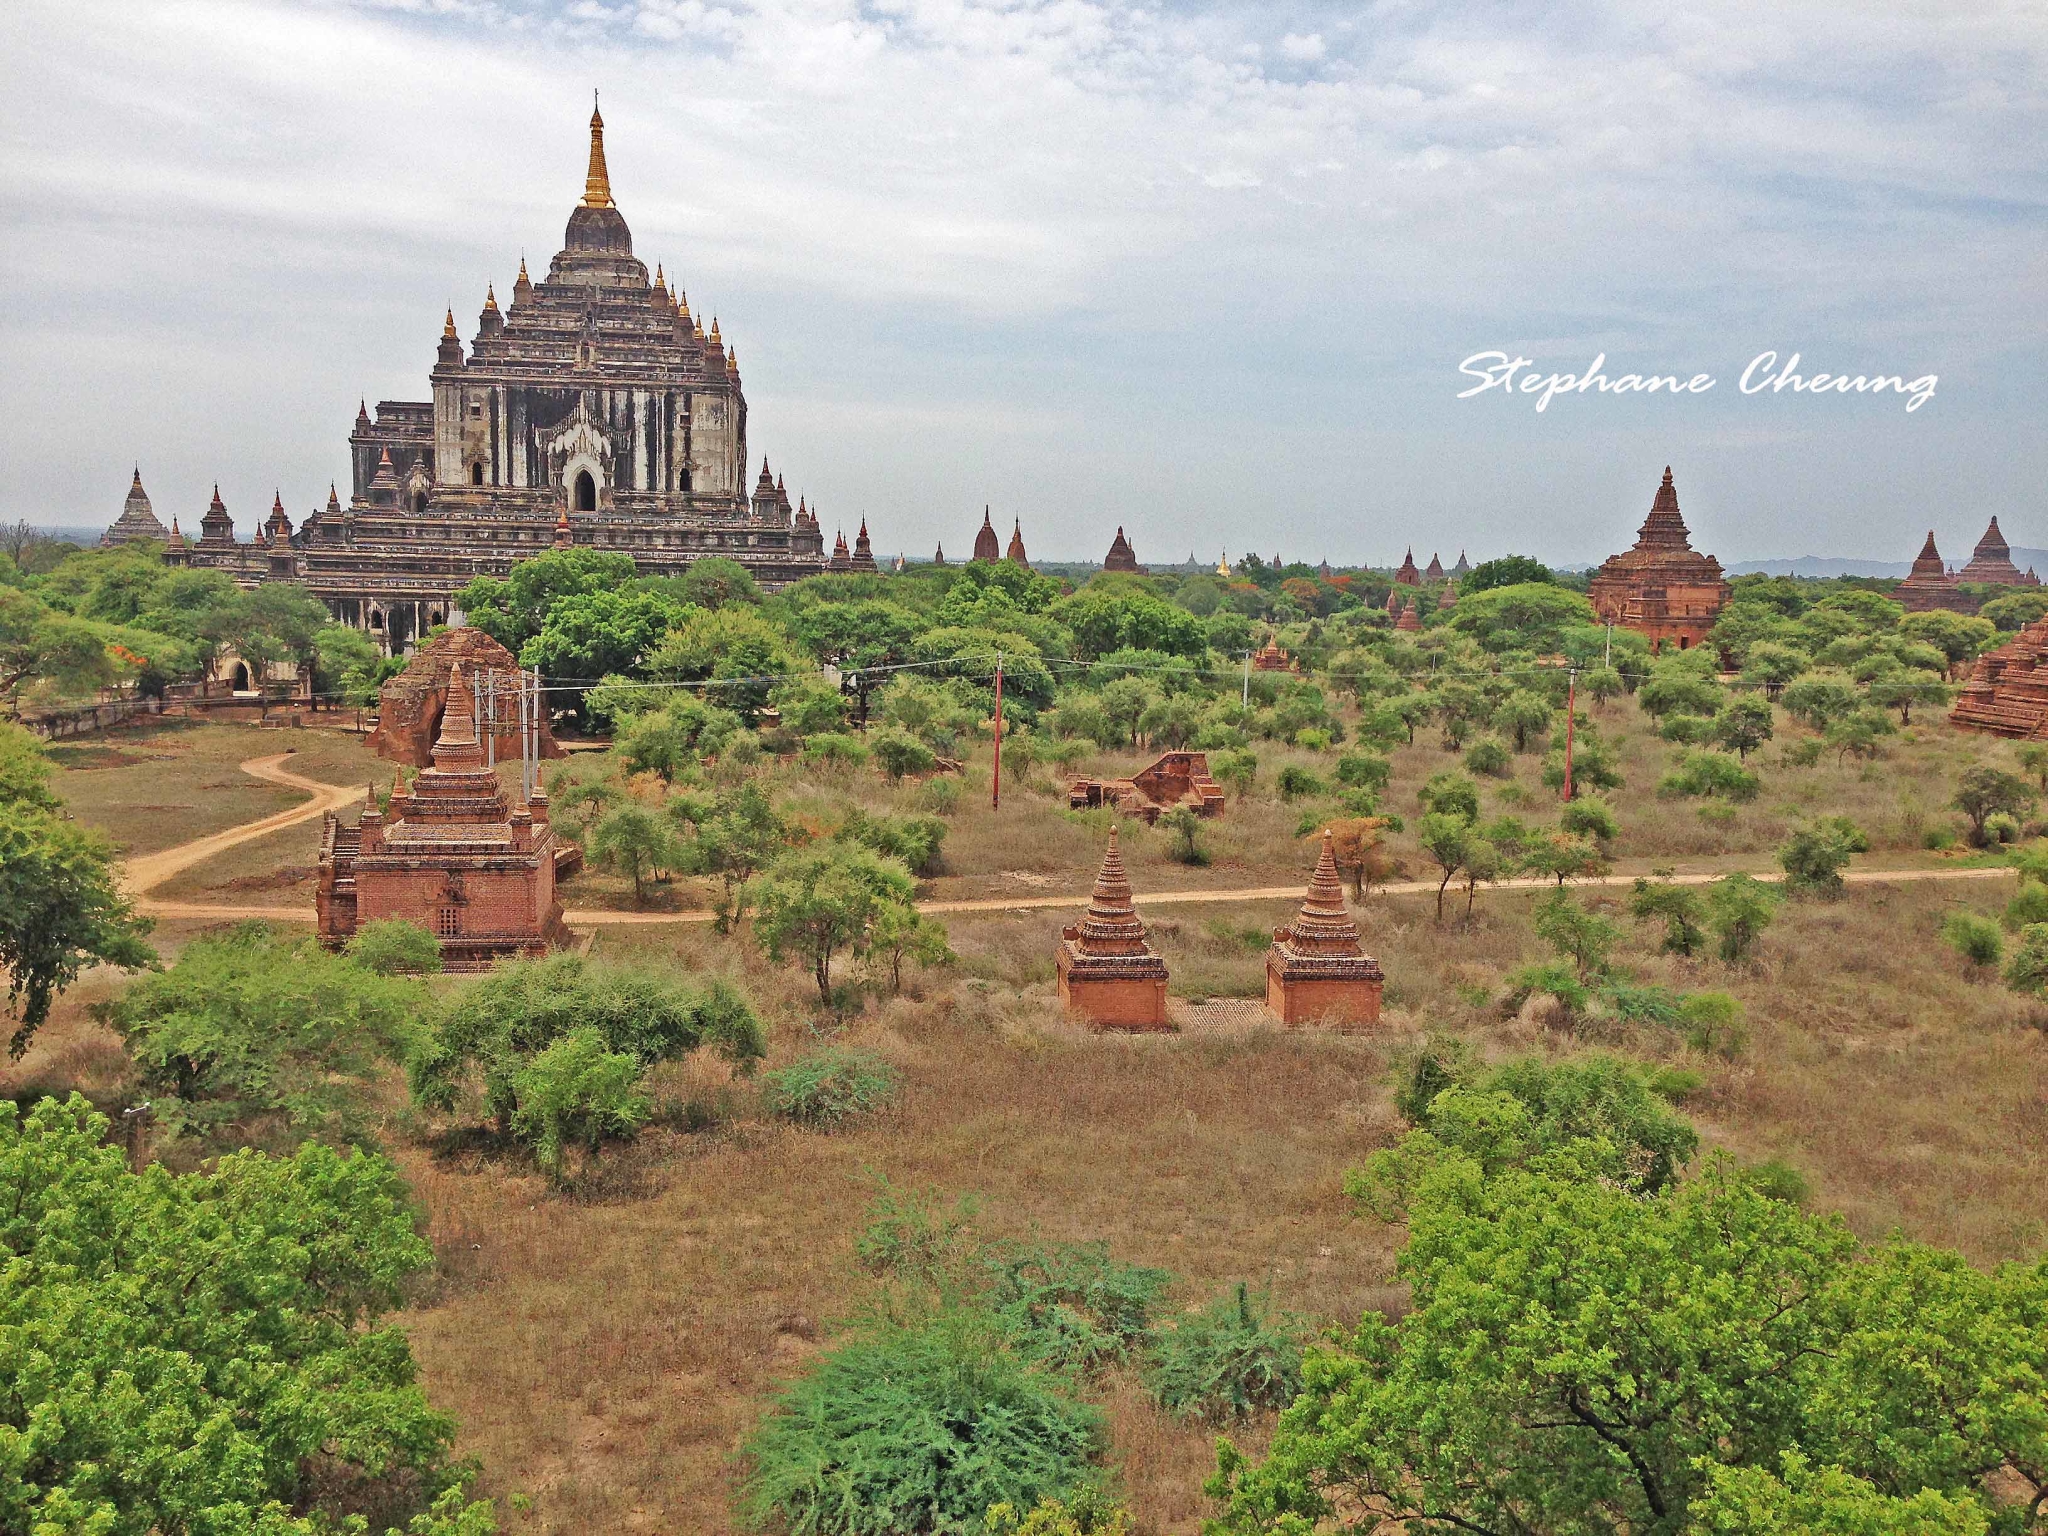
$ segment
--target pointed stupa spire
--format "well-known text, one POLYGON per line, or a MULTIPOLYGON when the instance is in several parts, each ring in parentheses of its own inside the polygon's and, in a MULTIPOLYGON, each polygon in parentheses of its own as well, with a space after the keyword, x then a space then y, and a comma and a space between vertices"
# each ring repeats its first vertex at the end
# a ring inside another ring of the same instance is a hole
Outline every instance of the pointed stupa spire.
POLYGON ((482 754, 476 725, 474 692, 470 683, 463 675, 461 664, 458 659, 451 667, 439 729, 431 752, 434 770, 446 772, 481 766, 482 754))
POLYGON ((451 304, 447 309, 444 320, 444 328, 443 335, 444 339, 456 339, 458 335, 453 317, 451 304))
POLYGON ((593 112, 590 122, 590 149, 583 206, 594 208, 609 208, 614 206, 610 188, 603 142, 603 121, 597 107, 597 96, 593 92, 593 112))
POLYGON ((1346 905, 1335 857, 1333 830, 1325 827, 1317 863, 1291 933, 1294 949, 1305 953, 1355 955, 1360 952, 1360 933, 1346 905))
POLYGON ((1690 537, 1679 508, 1671 467, 1667 465, 1648 516, 1639 531, 1637 548, 1659 548, 1690 550, 1690 537))

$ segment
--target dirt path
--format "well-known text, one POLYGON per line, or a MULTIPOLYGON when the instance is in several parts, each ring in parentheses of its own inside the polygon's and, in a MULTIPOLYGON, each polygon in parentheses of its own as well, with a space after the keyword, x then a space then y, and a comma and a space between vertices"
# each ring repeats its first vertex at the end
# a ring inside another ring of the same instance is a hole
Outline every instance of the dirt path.
MULTIPOLYGON (((351 804, 361 792, 358 788, 327 785, 281 769, 290 753, 243 761, 241 769, 260 779, 310 792, 313 798, 303 805, 126 863, 123 883, 141 913, 157 917, 223 921, 256 920, 309 923, 315 914, 310 906, 236 905, 148 899, 144 893, 186 869, 232 847, 351 804)), ((1062 894, 919 902, 919 910, 933 914, 1068 909, 1084 906, 1090 894, 1086 890, 1062 894)), ((1305 892, 1306 881, 1290 885, 1148 893, 1139 898, 1141 907, 1298 899, 1305 892)), ((714 920, 710 911, 643 912, 570 908, 564 918, 572 927, 698 924, 714 920)), ((1948 881, 1994 879, 2014 874, 2009 867, 1951 869, 1854 869, 1843 872, 1846 883, 1866 884, 1894 881, 1948 881)), ((1375 895, 1435 895, 1436 881, 1409 881, 1376 887, 1375 895)), ((1610 875, 1573 881, 1577 887, 1632 887, 1635 875, 1610 875)), ((1501 881, 1490 890, 1542 889, 1552 883, 1539 877, 1501 881)), ((1682 874, 1666 877, 1676 885, 1705 885, 1727 872, 1682 874)), ((1780 882, 1780 873, 1758 873, 1758 880, 1780 882)))
POLYGON ((254 917, 311 920, 311 909, 217 906, 210 904, 148 900, 146 893, 193 866, 241 844, 315 818, 357 800, 365 792, 361 786, 342 787, 319 782, 288 771, 281 767, 293 754, 281 753, 242 761, 239 768, 257 779, 310 793, 312 799, 298 806, 156 853, 125 861, 121 877, 123 890, 136 899, 137 910, 149 916, 254 917))

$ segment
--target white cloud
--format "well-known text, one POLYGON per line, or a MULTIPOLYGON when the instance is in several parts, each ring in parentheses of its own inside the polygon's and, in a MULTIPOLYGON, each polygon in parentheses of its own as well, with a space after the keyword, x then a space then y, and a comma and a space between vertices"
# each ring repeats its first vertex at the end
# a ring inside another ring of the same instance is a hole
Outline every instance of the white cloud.
POLYGON ((1295 62, 1312 63, 1321 61, 1326 55, 1327 50, 1322 36, 1318 33, 1301 34, 1289 33, 1282 37, 1279 47, 1284 57, 1295 62))

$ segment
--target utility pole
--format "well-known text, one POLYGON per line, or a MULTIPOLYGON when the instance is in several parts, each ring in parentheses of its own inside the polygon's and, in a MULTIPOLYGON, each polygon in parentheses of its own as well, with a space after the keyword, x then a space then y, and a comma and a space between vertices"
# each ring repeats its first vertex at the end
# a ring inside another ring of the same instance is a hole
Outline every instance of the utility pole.
POLYGON ((1002 712, 1003 673, 1002 657, 999 652, 996 657, 994 700, 994 741, 992 787, 992 810, 999 810, 1002 736, 1003 717, 1002 712))
POLYGON ((1243 681, 1241 699, 1241 707, 1248 709, 1249 705, 1249 679, 1251 668, 1251 654, 1249 650, 1245 655, 1244 660, 1243 681))
POLYGON ((1576 667, 1568 673, 1567 729, 1564 768, 1563 799, 1568 802, 1573 798, 1573 767, 1576 667))
POLYGON ((1611 667, 1611 647, 1613 624, 1610 620, 1606 626, 1606 637, 1603 652, 1603 668, 1611 667))
POLYGON ((496 672, 492 670, 484 673, 483 688, 479 702, 479 722, 483 737, 485 764, 486 769, 495 769, 495 732, 496 672))

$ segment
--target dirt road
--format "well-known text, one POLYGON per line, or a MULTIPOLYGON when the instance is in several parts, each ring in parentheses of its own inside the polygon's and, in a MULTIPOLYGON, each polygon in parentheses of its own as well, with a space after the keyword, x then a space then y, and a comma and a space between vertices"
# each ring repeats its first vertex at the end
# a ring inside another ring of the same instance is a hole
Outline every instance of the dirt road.
MULTIPOLYGON (((236 905, 151 899, 145 893, 182 871, 234 846, 354 803, 362 789, 329 785, 288 772, 281 767, 290 753, 248 760, 238 766, 256 778, 309 792, 314 798, 299 806, 127 863, 122 881, 140 912, 155 917, 226 921, 312 922, 312 906, 236 905)), ((1090 892, 919 902, 919 910, 933 914, 1069 909, 1085 906, 1090 892)), ((1298 899, 1305 891, 1306 880, 1290 885, 1146 893, 1141 898, 1142 907, 1298 899)), ((570 908, 564 915, 571 927, 698 924, 714 920, 711 911, 642 912, 570 908)), ((1946 869, 1851 869, 1843 877, 1850 884, 1997 879, 2014 874, 2008 867, 1946 869)), ((1375 895, 1435 895, 1435 881, 1409 881, 1375 887, 1375 895)), ((1633 886, 1635 875, 1610 875, 1574 881, 1577 888, 1633 886)), ((1539 877, 1501 881, 1490 890, 1541 889, 1552 883, 1539 877)), ((1704 885, 1722 877, 1718 872, 1673 875, 1669 880, 1679 885, 1704 885)), ((1756 877, 1773 883, 1784 878, 1773 871, 1756 877)))

